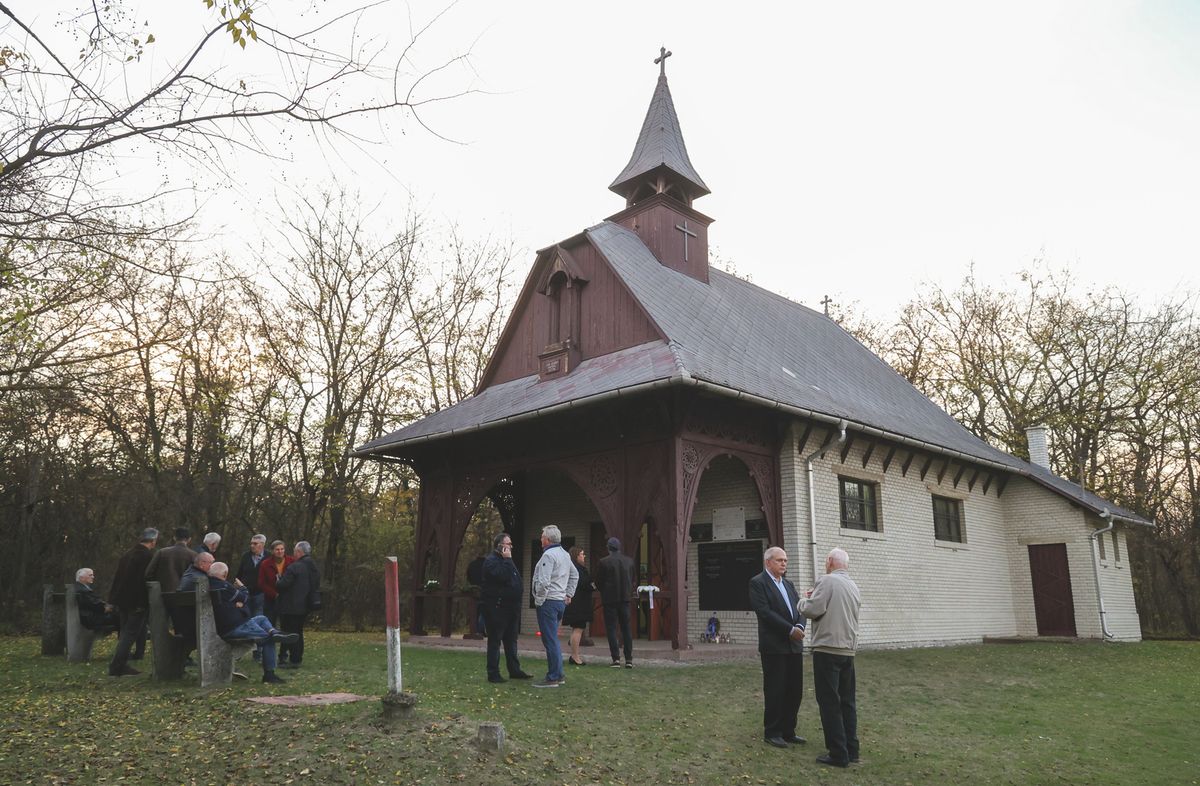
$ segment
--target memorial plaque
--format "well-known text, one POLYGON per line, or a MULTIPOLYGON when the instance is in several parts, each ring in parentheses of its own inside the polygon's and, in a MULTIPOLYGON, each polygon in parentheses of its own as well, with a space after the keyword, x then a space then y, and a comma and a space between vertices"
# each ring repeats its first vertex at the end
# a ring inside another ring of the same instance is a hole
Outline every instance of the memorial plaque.
POLYGON ((765 548, 761 540, 743 540, 739 541, 724 541, 698 544, 699 606, 703 611, 726 610, 751 610, 748 589, 749 580, 764 569, 762 555, 765 548))

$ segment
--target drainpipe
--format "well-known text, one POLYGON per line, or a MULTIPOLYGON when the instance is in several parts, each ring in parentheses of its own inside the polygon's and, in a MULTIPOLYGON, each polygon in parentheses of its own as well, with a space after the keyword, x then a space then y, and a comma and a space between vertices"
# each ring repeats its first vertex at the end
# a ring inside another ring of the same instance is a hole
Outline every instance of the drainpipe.
POLYGON ((1108 527, 1096 530, 1090 535, 1093 567, 1102 633, 1105 640, 1109 640, 1115 638, 1108 628, 1099 572, 1098 541, 1099 537, 1113 530, 1116 525, 1116 519, 1106 507, 1099 515, 1101 519, 1108 519, 1108 527))
POLYGON ((817 535, 816 530, 816 514, 814 472, 813 461, 821 457, 830 449, 844 442, 846 438, 847 421, 843 419, 838 422, 837 427, 841 433, 836 441, 822 447, 815 451, 806 458, 806 464, 808 484, 810 535, 810 546, 812 557, 812 587, 820 575, 818 557, 816 550, 817 535))

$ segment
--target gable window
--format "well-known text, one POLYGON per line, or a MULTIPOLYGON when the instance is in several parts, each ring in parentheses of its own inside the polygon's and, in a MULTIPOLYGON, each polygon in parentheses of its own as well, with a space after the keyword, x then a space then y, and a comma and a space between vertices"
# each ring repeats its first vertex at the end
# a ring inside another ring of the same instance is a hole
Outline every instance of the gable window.
POLYGON ((963 536, 963 508, 961 500, 933 495, 932 501, 935 529, 935 540, 962 543, 966 541, 963 536))
POLYGON ((879 484, 848 477, 839 476, 841 519, 841 527, 849 529, 855 529, 875 532, 879 532, 879 484))
POLYGON ((1120 556, 1118 535, 1115 529, 1111 532, 1112 542, 1112 549, 1114 562, 1120 562, 1120 556))

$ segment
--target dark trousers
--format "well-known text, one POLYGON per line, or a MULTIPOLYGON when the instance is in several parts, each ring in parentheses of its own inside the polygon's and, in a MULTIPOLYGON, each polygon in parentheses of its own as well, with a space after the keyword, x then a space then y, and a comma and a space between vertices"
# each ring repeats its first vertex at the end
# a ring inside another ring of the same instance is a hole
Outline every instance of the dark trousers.
POLYGON ((763 678, 764 708, 763 720, 764 737, 777 737, 790 738, 795 735, 798 712, 803 694, 803 654, 760 654, 763 678))
POLYGON ((846 762, 859 756, 859 741, 857 737, 856 690, 854 656, 836 655, 814 651, 812 655, 814 678, 814 690, 820 713, 826 746, 831 758, 838 762, 846 762))
POLYGON ((299 634, 299 640, 293 644, 280 644, 278 659, 279 663, 290 662, 299 665, 302 661, 304 653, 304 624, 307 614, 294 615, 280 614, 280 629, 285 632, 299 634))
POLYGON ((499 661, 499 654, 501 643, 504 650, 507 670, 510 677, 522 672, 517 653, 517 635, 520 610, 516 608, 497 607, 487 611, 486 627, 487 633, 487 673, 489 677, 500 676, 499 661))
POLYGON ((273 625, 279 626, 279 617, 277 609, 277 601, 274 599, 269 599, 264 596, 263 616, 264 615, 271 621, 273 625))
POLYGON ((121 610, 119 615, 120 619, 120 632, 115 650, 108 669, 110 675, 119 675, 123 673, 127 666, 131 651, 138 639, 145 630, 147 613, 145 609, 138 609, 130 611, 121 610))
POLYGON ((628 601, 614 604, 604 604, 604 615, 606 631, 612 660, 618 661, 618 653, 617 628, 619 623, 621 638, 623 645, 625 662, 632 662, 632 636, 630 627, 629 606, 628 601))

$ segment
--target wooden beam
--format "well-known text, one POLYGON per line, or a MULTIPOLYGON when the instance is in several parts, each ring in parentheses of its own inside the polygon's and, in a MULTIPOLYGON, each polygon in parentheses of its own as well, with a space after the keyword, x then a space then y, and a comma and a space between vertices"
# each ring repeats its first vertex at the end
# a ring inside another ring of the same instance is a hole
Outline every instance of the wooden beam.
POLYGON ((985 478, 984 482, 982 486, 982 491, 984 495, 986 495, 992 482, 994 478, 993 473, 988 473, 985 478))
POLYGON ((980 474, 980 470, 976 468, 973 472, 968 482, 968 490, 973 492, 973 488, 978 479, 980 474))
POLYGON ((833 440, 836 430, 831 427, 826 433, 821 445, 822 448, 830 445, 833 440))
POLYGON ((882 462, 882 471, 886 474, 897 449, 895 445, 891 445, 882 462))
POLYGON ((902 477, 906 477, 908 470, 913 460, 916 455, 916 451, 909 450, 905 459, 901 465, 902 477))
POLYGON ((920 478, 923 482, 935 458, 931 455, 926 460, 921 468, 920 474, 920 478))
POLYGON ((949 459, 944 459, 942 465, 937 476, 937 481, 939 485, 943 483, 943 479, 950 464, 951 463, 949 459))
POLYGON ((862 467, 865 468, 873 454, 876 444, 876 442, 872 440, 868 444, 866 451, 864 453, 862 460, 862 467))
POLYGON ((953 479, 953 484, 954 488, 957 488, 960 481, 967 468, 966 464, 962 464, 953 479))
POLYGON ((1008 475, 1002 475, 998 481, 997 490, 997 497, 1000 497, 1008 483, 1009 477, 1008 475))
POLYGON ((808 421, 802 434, 798 442, 797 452, 802 455, 812 432, 814 424, 812 420, 808 421))
POLYGON ((843 444, 840 454, 841 462, 844 464, 854 442, 854 437, 848 433, 845 441, 843 444))

